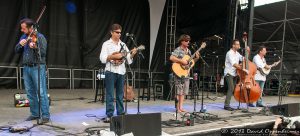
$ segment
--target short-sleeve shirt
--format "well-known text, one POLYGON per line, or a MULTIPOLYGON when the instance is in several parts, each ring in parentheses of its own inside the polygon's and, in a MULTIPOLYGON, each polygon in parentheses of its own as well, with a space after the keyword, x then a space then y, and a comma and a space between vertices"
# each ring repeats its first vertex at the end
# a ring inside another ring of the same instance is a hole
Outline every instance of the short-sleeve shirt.
POLYGON ((231 49, 227 52, 226 56, 225 63, 224 75, 227 75, 228 74, 232 76, 236 76, 237 75, 236 70, 236 68, 232 65, 236 64, 239 64, 239 61, 242 61, 243 57, 244 56, 240 55, 240 53, 236 51, 234 51, 231 49))
POLYGON ((181 47, 177 47, 172 53, 172 55, 180 59, 181 59, 186 55, 192 56, 191 55, 191 51, 188 49, 187 48, 187 52, 182 49, 181 47))
MULTIPOLYGON (((266 66, 266 62, 265 58, 261 58, 258 54, 254 56, 253 61, 256 65, 258 69, 259 68, 264 68, 266 66)), ((259 71, 259 70, 256 71, 255 80, 262 81, 266 81, 266 76, 262 75, 259 71)))
MULTIPOLYGON (((176 85, 177 95, 187 95, 189 91, 189 77, 183 78, 182 78, 175 76, 175 83, 176 85)), ((180 59, 181 59, 186 55, 187 55, 191 56, 191 52, 188 48, 187 51, 183 50, 180 46, 176 48, 172 53, 172 55, 180 59)))

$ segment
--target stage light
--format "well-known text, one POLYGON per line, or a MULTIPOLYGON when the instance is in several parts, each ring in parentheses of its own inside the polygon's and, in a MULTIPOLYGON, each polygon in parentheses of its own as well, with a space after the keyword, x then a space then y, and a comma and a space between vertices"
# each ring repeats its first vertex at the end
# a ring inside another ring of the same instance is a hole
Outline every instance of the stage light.
POLYGON ((77 9, 77 8, 74 2, 70 0, 66 0, 65 3, 65 8, 68 13, 75 13, 77 9))

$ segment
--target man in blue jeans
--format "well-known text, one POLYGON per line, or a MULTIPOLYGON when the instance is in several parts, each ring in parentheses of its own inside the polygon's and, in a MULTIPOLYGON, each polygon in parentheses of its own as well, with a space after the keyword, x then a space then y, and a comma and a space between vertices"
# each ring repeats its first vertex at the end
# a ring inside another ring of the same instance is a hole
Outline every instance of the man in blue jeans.
POLYGON ((118 24, 113 24, 110 29, 111 38, 103 43, 100 55, 100 59, 102 63, 106 64, 105 70, 105 74, 106 96, 106 113, 107 117, 104 122, 109 122, 114 113, 114 88, 116 88, 116 105, 117 115, 122 115, 124 112, 123 102, 124 86, 124 82, 126 70, 125 65, 125 59, 130 64, 132 63, 132 59, 136 53, 137 52, 136 48, 135 48, 128 53, 129 51, 126 45, 120 40, 122 27, 118 24))
POLYGON ((50 115, 49 110, 49 102, 47 94, 46 81, 46 58, 47 42, 44 36, 40 33, 36 33, 37 40, 36 43, 33 39, 27 38, 29 34, 34 31, 33 27, 34 21, 30 19, 26 18, 20 21, 21 31, 23 34, 20 39, 19 43, 15 47, 15 51, 22 54, 23 62, 23 75, 25 88, 30 105, 30 111, 31 115, 25 120, 28 121, 38 119, 40 116, 43 124, 49 122, 50 115), (38 88, 38 63, 40 63, 40 88, 41 114, 39 117, 39 109, 38 88))
MULTIPOLYGON (((267 65, 265 58, 265 54, 266 56, 267 51, 265 46, 260 46, 256 55, 254 56, 253 61, 256 64, 257 68, 261 68, 261 69, 263 68, 270 69, 270 67, 271 66, 267 65)), ((266 80, 266 75, 261 74, 259 70, 257 70, 255 76, 255 80, 259 85, 261 89, 261 93, 260 97, 256 103, 256 107, 264 107, 262 96, 265 82, 266 80)), ((255 107, 252 103, 248 105, 251 107, 255 107)))

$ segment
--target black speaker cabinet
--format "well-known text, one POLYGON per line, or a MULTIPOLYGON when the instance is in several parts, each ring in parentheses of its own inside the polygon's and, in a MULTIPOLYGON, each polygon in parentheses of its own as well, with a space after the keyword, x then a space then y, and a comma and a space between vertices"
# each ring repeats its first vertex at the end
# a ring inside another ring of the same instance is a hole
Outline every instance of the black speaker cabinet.
POLYGON ((300 114, 300 109, 299 111, 300 104, 298 103, 290 103, 292 104, 287 104, 279 105, 271 107, 271 111, 273 114, 287 116, 285 117, 290 117, 299 116, 300 114))
POLYGON ((110 124, 110 130, 115 132, 117 135, 121 135, 125 134, 130 133, 132 132, 134 136, 160 136, 162 131, 161 126, 161 113, 148 113, 146 114, 133 114, 116 116, 112 117, 110 124))

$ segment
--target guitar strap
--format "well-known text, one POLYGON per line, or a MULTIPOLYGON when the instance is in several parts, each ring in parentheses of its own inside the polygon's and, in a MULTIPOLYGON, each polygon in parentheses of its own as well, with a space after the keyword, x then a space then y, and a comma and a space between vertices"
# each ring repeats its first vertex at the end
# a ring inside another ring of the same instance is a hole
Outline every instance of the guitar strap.
MULTIPOLYGON (((180 47, 179 47, 185 54, 183 55, 187 55, 191 56, 191 52, 187 47, 187 51, 183 51, 185 50, 183 49, 180 47)), ((182 55, 182 57, 183 57, 183 56, 182 55)))
POLYGON ((124 44, 120 43, 121 48, 120 49, 119 53, 123 52, 121 51, 124 50, 124 44))

